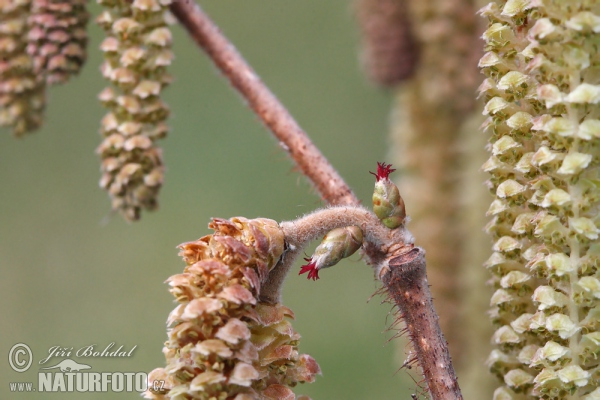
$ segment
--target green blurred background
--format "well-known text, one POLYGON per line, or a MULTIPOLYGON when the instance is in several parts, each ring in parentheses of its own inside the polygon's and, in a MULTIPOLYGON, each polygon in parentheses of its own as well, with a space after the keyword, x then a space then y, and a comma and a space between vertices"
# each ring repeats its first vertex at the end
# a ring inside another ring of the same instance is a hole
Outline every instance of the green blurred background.
MULTIPOLYGON (((161 349, 166 337, 165 321, 174 304, 163 280, 184 268, 174 246, 209 233, 207 225, 211 217, 267 217, 279 220, 292 219, 323 205, 303 178, 292 167, 284 152, 180 27, 174 27, 176 60, 171 70, 176 80, 164 95, 172 110, 171 133, 162 143, 167 170, 159 211, 143 214, 141 222, 130 224, 110 212, 108 196, 98 188, 99 160, 94 151, 100 140, 97 130, 104 111, 95 97, 105 84, 98 71, 101 57, 97 50, 101 37, 100 29, 91 22, 90 56, 84 72, 68 85, 50 90, 45 124, 41 130, 18 141, 6 130, 0 137, 0 234, 1 350, 0 399, 60 399, 139 398, 136 393, 9 393, 9 382, 37 382, 38 363, 53 345, 77 348, 95 343, 99 349, 113 342, 128 349, 137 344, 133 358, 88 360, 94 371, 149 371, 165 364, 161 349), (7 359, 10 347, 19 341, 29 345, 35 355, 31 370, 20 374, 10 370, 7 359)), ((390 96, 368 85, 358 64, 358 34, 349 0, 310 0, 212 1, 201 3, 305 129, 365 204, 369 204, 374 179, 369 173, 386 154, 387 122, 390 96)), ((417 386, 405 370, 397 372, 401 361, 386 329, 393 320, 388 304, 381 305, 379 296, 366 303, 378 287, 369 268, 356 256, 322 273, 317 283, 292 274, 284 289, 284 303, 296 312, 295 328, 302 334, 301 351, 315 356, 324 373, 314 384, 301 386, 296 391, 316 399, 408 399, 417 386)), ((58 357, 43 366, 54 365, 63 358, 58 357)))

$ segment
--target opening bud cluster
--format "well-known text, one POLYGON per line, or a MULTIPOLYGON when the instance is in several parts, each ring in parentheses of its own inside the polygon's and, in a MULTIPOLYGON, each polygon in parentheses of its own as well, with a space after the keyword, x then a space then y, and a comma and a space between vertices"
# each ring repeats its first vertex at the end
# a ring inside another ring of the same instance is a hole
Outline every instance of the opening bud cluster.
POLYGON ((290 309, 280 304, 261 303, 259 299, 261 287, 284 251, 284 234, 275 221, 261 218, 249 220, 238 216, 229 220, 216 219, 209 225, 216 233, 180 245, 180 253, 187 265, 183 273, 168 278, 170 290, 179 304, 170 314, 168 320, 168 339, 163 350, 167 361, 167 367, 156 369, 149 374, 149 381, 161 380, 167 382, 162 391, 146 391, 145 397, 151 399, 249 400, 254 399, 309 399, 304 396, 297 397, 291 389, 299 383, 312 382, 320 371, 318 364, 310 356, 298 353, 299 336, 289 321, 295 317, 290 309))

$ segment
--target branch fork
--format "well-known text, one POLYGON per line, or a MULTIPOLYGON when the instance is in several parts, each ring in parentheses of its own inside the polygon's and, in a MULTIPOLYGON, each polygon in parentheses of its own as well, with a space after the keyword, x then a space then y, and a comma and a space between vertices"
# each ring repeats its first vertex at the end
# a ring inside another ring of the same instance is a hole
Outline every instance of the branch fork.
MULTIPOLYGON (((360 202, 337 172, 315 146, 286 109, 264 84, 235 48, 201 9, 192 0, 180 0, 172 2, 170 9, 195 41, 206 53, 272 133, 321 196, 331 207, 316 211, 293 221, 282 222, 280 226, 284 233, 287 248, 261 288, 261 301, 274 304, 279 302, 281 295, 281 287, 289 271, 307 243, 333 229, 350 226, 360 226, 364 235, 363 253, 399 310, 400 318, 404 319, 430 394, 433 400, 456 400, 462 398, 445 339, 439 327, 437 314, 434 309, 426 275, 425 250, 414 246, 414 238, 405 226, 408 219, 398 208, 388 216, 388 222, 361 206, 360 202)), ((389 195, 388 187, 381 187, 380 195, 389 195)))

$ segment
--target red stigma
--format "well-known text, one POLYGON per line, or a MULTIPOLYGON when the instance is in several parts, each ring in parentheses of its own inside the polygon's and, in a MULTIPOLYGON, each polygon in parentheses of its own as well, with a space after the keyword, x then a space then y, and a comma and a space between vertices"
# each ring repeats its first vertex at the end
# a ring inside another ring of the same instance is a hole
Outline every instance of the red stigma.
POLYGON ((307 264, 302 266, 299 275, 303 274, 307 272, 308 272, 308 274, 307 278, 315 280, 319 279, 318 273, 318 269, 316 267, 316 263, 312 262, 312 258, 305 258, 303 259, 309 263, 307 264))
POLYGON ((393 166, 390 164, 386 164, 385 162, 379 163, 378 161, 377 166, 378 164, 377 173, 369 172, 376 177, 376 181, 384 180, 388 179, 389 175, 397 169, 390 168, 393 166))

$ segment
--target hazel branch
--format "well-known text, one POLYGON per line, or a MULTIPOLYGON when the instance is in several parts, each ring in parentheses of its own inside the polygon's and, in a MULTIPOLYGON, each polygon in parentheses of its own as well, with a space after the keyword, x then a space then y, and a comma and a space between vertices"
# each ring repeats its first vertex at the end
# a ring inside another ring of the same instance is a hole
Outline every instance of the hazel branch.
POLYGON ((463 398, 461 393, 448 349, 448 345, 440 328, 439 318, 434 309, 426 273, 425 252, 420 248, 416 247, 406 253, 390 257, 381 277, 382 281, 388 289, 388 294, 398 307, 400 316, 404 321, 415 351, 416 356, 432 399, 458 400, 463 398))
POLYGON ((332 205, 356 205, 361 204, 349 187, 277 98, 266 86, 255 72, 209 17, 201 9, 193 0, 180 0, 172 3, 170 7, 172 12, 186 29, 192 38, 207 54, 235 88, 247 102, 250 107, 269 129, 279 142, 281 146, 292 158, 300 170, 314 186, 323 200, 332 205))
POLYGON ((318 210, 293 221, 285 221, 280 224, 285 236, 288 249, 276 267, 269 273, 269 277, 262 289, 261 300, 273 304, 279 303, 281 299, 281 291, 283 283, 298 256, 311 241, 324 235, 334 229, 347 226, 359 226, 363 232, 365 245, 363 247, 367 256, 367 263, 374 267, 376 275, 379 276, 379 270, 384 264, 383 262, 388 253, 396 254, 413 247, 414 239, 408 230, 403 226, 398 229, 392 230, 385 227, 377 217, 370 211, 362 207, 339 206, 318 210))
POLYGON ((270 274, 266 283, 262 286, 261 301, 273 304, 280 303, 281 288, 285 278, 297 257, 308 243, 334 229, 346 226, 357 226, 361 228, 364 236, 364 252, 367 256, 367 262, 374 268, 375 274, 385 285, 388 295, 398 308, 400 318, 404 320, 428 389, 433 400, 461 400, 462 396, 450 356, 447 343, 439 326, 439 319, 435 311, 426 275, 425 252, 420 248, 414 246, 414 238, 403 224, 395 229, 388 229, 374 213, 362 207, 337 206, 319 210, 295 220, 280 223, 288 249, 270 274))
MULTIPOLYGON (((424 353, 417 356, 430 392, 434 400, 462 399, 445 340, 437 322, 438 318, 432 304, 425 273, 425 260, 405 271, 403 263, 389 264, 393 260, 415 249, 424 254, 422 249, 413 247, 413 237, 403 225, 396 229, 388 229, 369 211, 360 207, 334 207, 312 213, 295 221, 281 223, 287 239, 288 248, 262 288, 261 302, 277 302, 280 298, 282 284, 294 261, 308 242, 332 229, 344 226, 355 225, 362 228, 366 238, 363 250, 369 264, 375 268, 378 276, 401 312, 401 317, 412 315, 412 319, 407 319, 407 328, 417 353, 424 353), (402 283, 405 273, 420 301, 411 301, 397 294, 404 293, 402 283), (427 315, 427 321, 409 322, 421 315, 427 315), (441 357, 442 363, 436 366, 437 357, 441 357), (410 279, 416 272, 420 279, 410 279), (427 354, 432 348, 434 353, 427 354)), ((312 142, 285 108, 262 82, 258 76, 217 27, 192 0, 177 0, 169 7, 194 40, 208 55, 268 128, 327 203, 336 206, 357 206, 361 204, 348 186, 312 142)))

